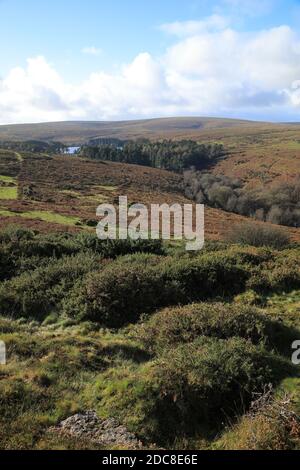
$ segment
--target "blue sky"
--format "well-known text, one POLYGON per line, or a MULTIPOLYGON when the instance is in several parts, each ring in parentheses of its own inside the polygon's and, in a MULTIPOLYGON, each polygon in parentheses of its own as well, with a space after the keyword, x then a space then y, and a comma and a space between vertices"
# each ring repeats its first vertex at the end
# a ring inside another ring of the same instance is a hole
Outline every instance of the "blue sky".
POLYGON ((300 39, 300 0, 221 0, 217 1, 199 0, 84 0, 39 1, 35 0, 0 0, 0 123, 79 119, 121 119, 170 115, 216 115, 276 120, 300 120, 300 39), (229 51, 225 64, 224 56, 229 51))

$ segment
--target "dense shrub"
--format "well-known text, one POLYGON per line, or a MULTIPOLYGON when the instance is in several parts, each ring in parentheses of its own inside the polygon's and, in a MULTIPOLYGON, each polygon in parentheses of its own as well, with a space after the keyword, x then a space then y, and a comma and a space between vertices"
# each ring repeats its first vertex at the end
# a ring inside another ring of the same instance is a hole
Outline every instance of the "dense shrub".
POLYGON ((0 314, 12 317, 26 317, 42 319, 51 311, 59 308, 60 303, 74 283, 85 274, 93 269, 97 268, 98 264, 94 256, 80 255, 69 257, 65 257, 58 260, 50 260, 47 266, 37 269, 31 273, 27 272, 13 279, 3 282, 0 286, 0 314))
POLYGON ((138 320, 141 314, 150 312, 160 307, 209 298, 237 293, 244 287, 248 274, 247 270, 236 264, 234 258, 217 252, 212 255, 205 255, 195 259, 169 260, 156 266, 140 266, 117 262, 109 265, 101 272, 88 277, 82 287, 76 286, 68 299, 64 302, 64 310, 69 315, 84 318, 102 323, 110 327, 119 327, 125 324, 138 320))
POLYGON ((160 255, 164 254, 164 249, 161 240, 133 240, 129 239, 123 240, 109 240, 101 241, 97 239, 97 246, 96 251, 104 257, 113 259, 127 254, 144 253, 160 255))
POLYGON ((176 408, 179 412, 180 420, 187 429, 191 429, 190 420, 197 426, 197 421, 208 417, 217 411, 220 419, 220 410, 236 413, 240 411, 240 406, 247 406, 254 391, 262 390, 264 385, 281 379, 290 367, 274 356, 268 354, 263 350, 252 345, 248 341, 238 338, 232 338, 224 341, 211 338, 200 338, 191 344, 179 345, 176 349, 166 350, 160 359, 157 366, 156 372, 160 380, 162 397, 176 403, 176 408))
POLYGON ((277 228, 266 225, 260 225, 252 223, 245 223, 236 225, 228 235, 228 241, 234 243, 238 243, 244 245, 250 245, 258 247, 271 247, 276 249, 280 249, 284 248, 289 244, 290 240, 289 235, 277 228))
POLYGON ((247 268, 240 263, 237 257, 223 252, 217 252, 213 253, 206 253, 194 259, 180 259, 165 264, 165 273, 166 277, 175 281, 180 287, 183 293, 183 302, 186 303, 198 300, 203 300, 209 298, 228 296, 241 291, 244 287, 249 274, 247 268))
POLYGON ((0 243, 19 242, 22 240, 31 240, 34 238, 35 234, 32 230, 12 225, 10 225, 5 228, 3 228, 0 232, 0 243))
POLYGON ((265 384, 280 380, 289 367, 286 363, 243 339, 235 338, 224 340, 204 337, 190 344, 184 344, 166 351, 158 360, 132 371, 118 370, 111 371, 96 389, 100 399, 99 408, 102 414, 117 416, 128 426, 143 437, 153 438, 163 443, 169 442, 176 437, 198 433, 208 428, 216 431, 226 415, 236 416, 250 401, 253 393, 262 390, 265 384))
POLYGON ((140 240, 134 241, 129 239, 125 240, 100 240, 93 234, 83 232, 78 234, 61 233, 39 234, 26 229, 15 227, 8 227, 7 229, 0 232, 0 280, 8 279, 34 269, 47 263, 49 259, 54 258, 59 259, 64 256, 74 255, 88 252, 97 254, 102 258, 109 258, 114 259, 125 254, 142 253, 151 253, 159 255, 165 253, 161 240, 140 240))
POLYGON ((235 245, 231 245, 226 250, 229 256, 235 257, 237 262, 243 265, 246 264, 252 266, 259 266, 264 263, 272 260, 276 257, 277 253, 270 248, 266 247, 243 246, 235 245))
POLYGON ((137 326, 134 331, 135 338, 141 341, 144 347, 151 352, 156 353, 181 343, 189 343, 201 336, 213 337, 223 339, 235 336, 249 340, 255 344, 263 344, 269 348, 275 348, 281 352, 286 346, 290 353, 290 345, 295 338, 295 332, 290 330, 279 322, 273 320, 254 307, 217 303, 200 303, 181 307, 166 309, 153 315, 146 321, 137 326))
POLYGON ((275 291, 276 292, 289 291, 300 288, 300 274, 299 253, 299 249, 293 250, 286 250, 277 255, 274 259, 262 264, 262 265, 253 270, 252 275, 247 282, 248 287, 259 292, 275 291))
POLYGON ((92 251, 103 256, 109 258, 115 258, 121 255, 139 252, 161 254, 163 253, 163 248, 160 240, 140 240, 134 241, 130 239, 122 240, 99 240, 95 234, 86 233, 72 234, 62 234, 58 233, 42 234, 38 234, 30 237, 18 236, 20 229, 8 231, 9 236, 5 235, 4 240, 7 246, 8 250, 16 255, 28 256, 55 257, 59 258, 64 255, 69 255, 78 253, 81 251, 92 251))
POLYGON ((119 327, 127 323, 133 322, 137 320, 142 312, 148 312, 160 305, 166 305, 173 300, 175 303, 179 301, 179 297, 176 291, 176 284, 169 282, 164 282, 162 273, 158 270, 152 268, 124 266, 116 265, 112 264, 101 272, 88 277, 85 282, 84 286, 80 286, 76 285, 69 298, 64 301, 64 311, 68 315, 96 321, 110 327, 119 327))

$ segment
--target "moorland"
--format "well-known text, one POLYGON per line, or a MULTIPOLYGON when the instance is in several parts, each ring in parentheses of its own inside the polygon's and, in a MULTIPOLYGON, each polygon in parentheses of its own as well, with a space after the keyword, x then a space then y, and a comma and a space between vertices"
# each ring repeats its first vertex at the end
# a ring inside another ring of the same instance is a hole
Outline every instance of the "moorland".
POLYGON ((0 447, 4 449, 65 449, 106 448, 87 439, 52 432, 63 419, 82 411, 95 410, 101 419, 115 418, 138 437, 145 448, 190 449, 300 449, 300 368, 291 362, 293 342, 300 339, 300 271, 299 186, 300 128, 297 124, 276 124, 208 118, 176 118, 114 123, 57 123, 0 127, 0 338, 7 346, 7 366, 0 366, 0 447), (103 202, 116 204, 119 195, 127 195, 129 203, 205 203, 205 247, 199 252, 187 253, 181 241, 99 241, 95 235, 96 207, 103 202), (82 147, 77 155, 67 155, 59 149, 73 145, 82 147))

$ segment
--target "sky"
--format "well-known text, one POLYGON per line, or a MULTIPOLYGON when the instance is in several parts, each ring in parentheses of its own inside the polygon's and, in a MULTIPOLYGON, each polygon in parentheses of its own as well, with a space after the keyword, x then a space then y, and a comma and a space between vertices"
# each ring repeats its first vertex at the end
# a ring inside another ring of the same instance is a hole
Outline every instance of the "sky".
POLYGON ((300 121, 300 0, 73 0, 0 0, 0 124, 76 120, 117 120, 174 116, 212 116, 274 121, 300 121))

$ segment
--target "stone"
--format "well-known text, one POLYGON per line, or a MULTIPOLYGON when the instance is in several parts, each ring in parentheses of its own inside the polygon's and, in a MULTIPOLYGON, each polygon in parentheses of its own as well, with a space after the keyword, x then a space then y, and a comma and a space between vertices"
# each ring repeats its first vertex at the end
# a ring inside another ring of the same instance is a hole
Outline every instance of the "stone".
POLYGON ((99 419, 96 412, 92 410, 88 410, 88 411, 76 414, 64 420, 57 426, 51 429, 52 432, 57 432, 77 438, 91 441, 93 443, 106 446, 120 446, 129 447, 132 449, 138 449, 142 447, 142 444, 133 433, 129 432, 126 427, 120 424, 115 418, 111 418, 104 420, 99 419))

